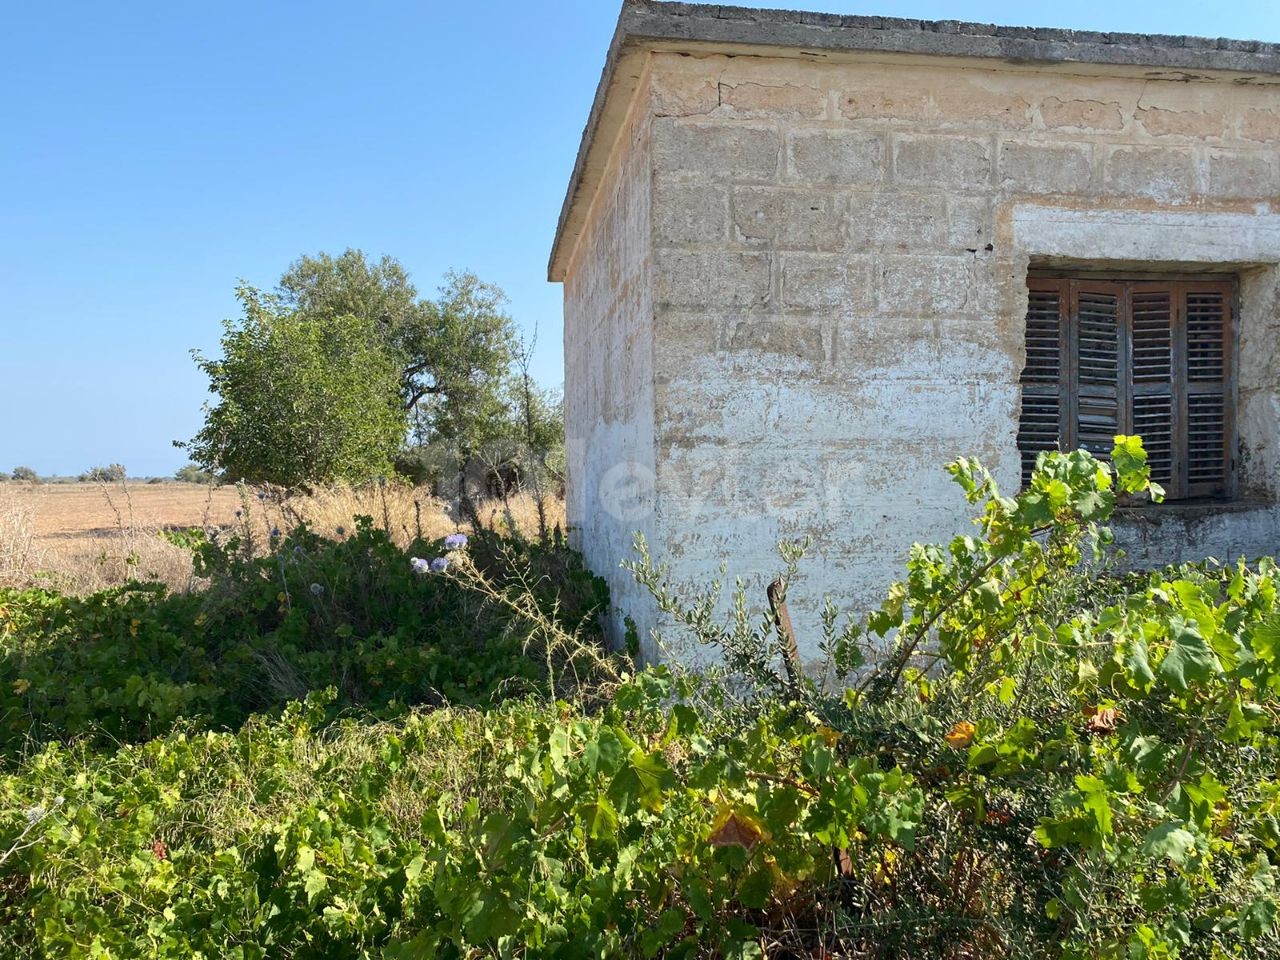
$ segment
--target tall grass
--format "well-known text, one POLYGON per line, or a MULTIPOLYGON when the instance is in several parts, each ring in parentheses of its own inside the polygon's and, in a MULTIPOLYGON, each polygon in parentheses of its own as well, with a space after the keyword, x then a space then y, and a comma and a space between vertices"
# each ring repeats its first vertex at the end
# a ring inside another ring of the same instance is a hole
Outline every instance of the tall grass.
MULTIPOLYGON (((240 535, 258 554, 269 547, 271 529, 288 529, 302 522, 324 536, 338 538, 353 529, 356 516, 368 516, 402 548, 418 538, 431 540, 471 528, 456 507, 432 495, 428 488, 394 484, 324 488, 304 496, 286 496, 279 490, 244 486, 239 489, 240 509, 233 520, 228 509, 214 510, 212 492, 192 491, 192 496, 206 499, 201 509, 170 517, 135 503, 135 488, 127 483, 101 484, 102 509, 78 532, 56 514, 63 504, 59 497, 15 484, 0 484, 0 587, 48 586, 68 593, 87 594, 135 580, 158 581, 183 592, 198 585, 189 550, 165 539, 163 532, 191 525, 192 512, 201 514, 200 526, 227 536, 240 535), (61 532, 41 535, 40 527, 61 532)), ((478 502, 477 513, 482 526, 528 537, 539 536, 539 504, 531 494, 521 493, 505 499, 478 502)), ((550 499, 541 506, 548 530, 565 527, 564 502, 550 499)))
POLYGON ((0 486, 0 584, 18 582, 27 576, 29 571, 41 565, 42 553, 36 542, 34 530, 34 511, 31 503, 20 499, 0 486))

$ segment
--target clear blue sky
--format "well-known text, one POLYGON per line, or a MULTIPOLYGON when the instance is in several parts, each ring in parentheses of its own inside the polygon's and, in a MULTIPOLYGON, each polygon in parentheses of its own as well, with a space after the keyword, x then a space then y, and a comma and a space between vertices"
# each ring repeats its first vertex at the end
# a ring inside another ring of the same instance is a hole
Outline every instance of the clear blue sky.
MULTIPOLYGON (((171 472, 185 460, 170 443, 197 430, 206 388, 187 351, 216 349, 220 320, 236 314, 232 293, 237 277, 268 287, 298 254, 354 247, 398 257, 427 292, 450 267, 471 269, 508 290, 517 322, 540 333, 536 373, 549 387, 561 384, 560 288, 545 282, 545 264, 560 203, 618 10, 618 0, 301 2, 297 0, 210 3, 61 1, 5 4, 0 24, 0 470, 25 463, 46 474, 76 473, 96 463, 122 462, 136 475, 171 472)), ((1105 0, 993 2, 798 0, 788 4, 836 12, 1280 40, 1280 5, 1273 0, 1105 0)))

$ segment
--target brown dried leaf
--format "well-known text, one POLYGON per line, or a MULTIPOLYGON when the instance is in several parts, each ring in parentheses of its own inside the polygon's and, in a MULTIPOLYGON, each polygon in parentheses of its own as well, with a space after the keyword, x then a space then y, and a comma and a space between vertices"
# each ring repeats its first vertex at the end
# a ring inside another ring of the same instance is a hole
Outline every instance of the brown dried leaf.
POLYGON ((1090 707, 1085 709, 1084 713, 1087 719, 1086 728, 1088 732, 1097 735, 1109 734, 1115 731, 1119 723, 1123 721, 1123 717, 1115 707, 1090 707))
POLYGON ((749 851, 764 838, 764 829, 747 814, 731 808, 722 807, 714 820, 708 840, 712 846, 722 847, 737 845, 749 851))

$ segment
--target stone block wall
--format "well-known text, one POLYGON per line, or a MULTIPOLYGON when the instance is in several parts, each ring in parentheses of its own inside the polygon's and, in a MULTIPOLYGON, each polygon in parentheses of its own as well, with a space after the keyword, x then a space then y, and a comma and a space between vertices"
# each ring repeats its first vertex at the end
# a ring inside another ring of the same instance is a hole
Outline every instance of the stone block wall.
POLYGON ((619 568, 621 559, 631 555, 633 537, 638 531, 654 541, 654 460, 656 449, 654 422, 652 229, 652 186, 650 148, 651 115, 643 101, 635 103, 624 127, 625 148, 614 152, 591 209, 582 242, 577 249, 565 282, 565 367, 572 385, 564 397, 568 462, 567 503, 571 543, 583 551, 589 567, 609 580, 615 609, 609 628, 615 639, 623 637, 623 611, 632 612, 643 634, 653 626, 646 598, 619 568))
MULTIPOLYGON (((779 538, 813 537, 812 555, 791 602, 807 655, 814 655, 820 598, 827 593, 855 610, 876 603, 914 541, 945 539, 967 528, 967 508, 941 467, 956 455, 978 456, 1012 489, 1018 480, 1016 440, 1027 270, 1037 266, 1234 271, 1242 278, 1241 342, 1258 348, 1241 359, 1239 430, 1247 452, 1241 488, 1261 506, 1232 513, 1138 522, 1126 536, 1140 563, 1178 558, 1189 540, 1225 551, 1280 550, 1272 501, 1280 487, 1277 265, 1280 261, 1280 87, 1207 77, 1190 82, 1107 75, 1103 68, 867 57, 814 63, 796 57, 652 54, 636 98, 647 118, 650 303, 638 298, 627 323, 650 326, 651 393, 638 392, 632 407, 651 405, 653 488, 646 533, 677 579, 706 583, 724 562, 763 603, 763 588, 778 566, 773 548, 779 538), (1104 219, 1062 228, 1075 215, 1104 219)), ((586 264, 611 233, 599 222, 575 254, 586 264)), ((584 487, 570 515, 588 524, 597 505, 584 487)), ((584 362, 566 327, 568 377, 584 362)), ((593 451, 588 473, 608 467, 593 451)), ((597 309, 575 293, 575 311, 597 309)))

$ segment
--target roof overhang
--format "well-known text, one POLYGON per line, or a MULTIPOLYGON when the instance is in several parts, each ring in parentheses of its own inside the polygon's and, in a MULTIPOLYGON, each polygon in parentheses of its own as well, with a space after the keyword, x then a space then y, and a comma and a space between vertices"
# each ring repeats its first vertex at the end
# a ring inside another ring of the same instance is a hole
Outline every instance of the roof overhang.
POLYGON ((1013 64, 1093 66, 1090 72, 1135 74, 1157 79, 1191 80, 1226 73, 1273 83, 1280 74, 1280 44, 1254 41, 1003 26, 952 21, 926 21, 866 16, 851 16, 649 0, 624 0, 572 173, 559 221, 549 264, 549 280, 562 282, 590 205, 642 73, 645 55, 651 51, 746 53, 829 58, 842 54, 881 54, 997 60, 1013 64))

